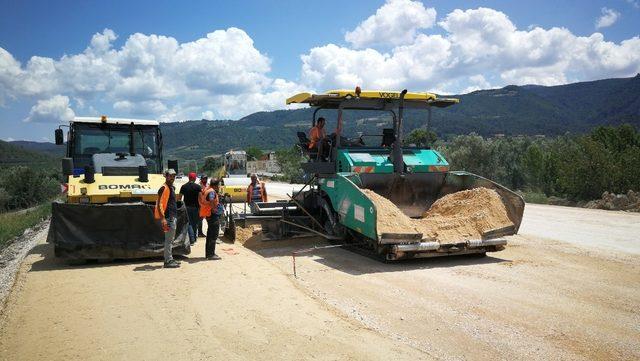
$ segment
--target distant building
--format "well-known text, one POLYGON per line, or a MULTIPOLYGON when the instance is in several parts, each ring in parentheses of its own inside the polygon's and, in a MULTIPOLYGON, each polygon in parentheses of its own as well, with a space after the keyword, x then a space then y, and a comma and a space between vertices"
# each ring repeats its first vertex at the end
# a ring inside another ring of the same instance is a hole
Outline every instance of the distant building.
POLYGON ((271 176, 277 174, 281 173, 281 169, 279 163, 277 162, 275 152, 268 152, 261 157, 260 160, 250 161, 247 162, 247 173, 255 173, 259 175, 271 176))
POLYGON ((247 153, 243 150, 238 151, 232 150, 225 153, 224 157, 224 161, 225 171, 227 175, 245 175, 249 172, 247 168, 247 153))

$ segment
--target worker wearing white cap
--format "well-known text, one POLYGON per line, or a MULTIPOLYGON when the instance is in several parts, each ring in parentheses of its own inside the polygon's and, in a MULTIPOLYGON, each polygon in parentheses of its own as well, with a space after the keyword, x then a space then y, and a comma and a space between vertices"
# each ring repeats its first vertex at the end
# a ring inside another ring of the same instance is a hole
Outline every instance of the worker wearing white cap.
POLYGON ((173 259, 172 252, 172 244, 176 234, 177 205, 174 184, 176 173, 174 169, 169 168, 164 171, 165 182, 158 191, 158 197, 155 208, 155 218, 161 222, 164 233, 164 268, 176 268, 180 266, 179 262, 173 259))

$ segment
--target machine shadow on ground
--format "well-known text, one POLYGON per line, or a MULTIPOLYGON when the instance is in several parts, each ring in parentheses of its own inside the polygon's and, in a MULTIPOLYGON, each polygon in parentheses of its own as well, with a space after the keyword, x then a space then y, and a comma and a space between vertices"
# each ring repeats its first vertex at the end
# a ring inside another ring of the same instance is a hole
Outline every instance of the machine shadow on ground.
MULTIPOLYGON (((55 257, 53 250, 53 245, 46 243, 35 245, 28 255, 39 255, 43 258, 31 264, 30 272, 82 269, 92 268, 109 267, 124 265, 138 265, 132 271, 151 271, 163 268, 163 260, 162 256, 153 258, 129 259, 101 260, 89 260, 85 262, 75 263, 59 258, 55 257)), ((183 262, 194 263, 205 260, 204 257, 175 256, 176 259, 183 262)))
POLYGON ((397 272, 413 270, 473 266, 477 265, 507 262, 511 260, 489 255, 462 255, 442 257, 410 259, 391 262, 386 262, 358 250, 350 248, 319 248, 309 252, 298 252, 316 247, 330 246, 331 244, 320 238, 314 237, 268 241, 261 241, 259 235, 255 235, 244 243, 244 247, 265 258, 278 258, 287 257, 292 259, 293 252, 297 252, 296 257, 298 270, 304 271, 303 260, 313 259, 313 261, 348 274, 357 275, 376 273, 397 272))

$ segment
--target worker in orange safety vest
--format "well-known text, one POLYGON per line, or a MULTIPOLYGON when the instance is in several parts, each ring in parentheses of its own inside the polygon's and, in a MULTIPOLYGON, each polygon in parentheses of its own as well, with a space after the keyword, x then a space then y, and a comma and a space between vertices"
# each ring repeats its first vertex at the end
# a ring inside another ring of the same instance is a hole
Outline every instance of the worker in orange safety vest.
POLYGON ((247 188, 247 203, 252 204, 250 203, 257 202, 267 202, 267 194, 266 187, 264 182, 259 181, 257 176, 255 173, 251 175, 251 182, 247 188))
POLYGON ((215 252, 216 242, 219 235, 220 227, 220 220, 224 213, 224 205, 220 202, 219 191, 219 187, 220 183, 218 179, 212 178, 210 181, 209 188, 205 191, 203 203, 205 207, 206 216, 208 229, 207 229, 205 249, 205 257, 209 260, 219 260, 220 258, 215 252))
POLYGON ((155 219, 160 221, 164 232, 164 268, 178 268, 180 263, 173 259, 172 254, 172 246, 176 231, 177 217, 177 206, 175 190, 173 184, 175 180, 176 174, 175 170, 171 169, 164 170, 165 182, 158 191, 158 198, 155 205, 154 212, 155 219))
MULTIPOLYGON (((207 175, 203 174, 200 177, 201 194, 203 194, 206 189, 208 186, 208 179, 207 175)), ((204 235, 202 228, 203 218, 201 215, 198 221, 198 233, 197 237, 205 237, 205 233, 204 235)), ((200 197, 199 200, 199 205, 201 205, 200 201, 200 197)))

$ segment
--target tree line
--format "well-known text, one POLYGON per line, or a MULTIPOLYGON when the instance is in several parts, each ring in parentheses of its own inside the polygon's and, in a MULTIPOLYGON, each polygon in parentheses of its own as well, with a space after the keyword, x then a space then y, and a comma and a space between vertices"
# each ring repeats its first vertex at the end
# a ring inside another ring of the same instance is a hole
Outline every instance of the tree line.
POLYGON ((13 166, 11 167, 3 168, 0 174, 0 212, 10 211, 20 209, 28 208, 49 201, 60 194, 60 178, 59 171, 49 168, 44 170, 31 168, 26 166, 13 166))
POLYGON ((625 193, 629 190, 640 190, 640 134, 632 125, 622 125, 617 127, 601 126, 593 129, 590 133, 582 135, 567 135, 549 138, 543 137, 512 137, 484 138, 475 134, 455 136, 450 141, 437 141, 435 147, 449 160, 452 170, 464 170, 487 177, 512 189, 565 198, 575 201, 582 201, 600 198, 603 192, 625 193))
MULTIPOLYGON (((593 129, 590 133, 579 135, 566 135, 553 137, 533 136, 517 136, 483 137, 474 133, 454 136, 438 140, 435 133, 418 128, 408 134, 405 143, 424 147, 431 146, 443 154, 450 164, 450 170, 462 170, 477 174, 497 182, 513 190, 518 190, 528 194, 540 194, 564 198, 574 201, 585 201, 600 198, 603 192, 625 193, 629 190, 640 190, 640 133, 631 125, 626 124, 618 126, 601 126, 593 129)), ((304 161, 299 150, 294 147, 280 150, 275 152, 284 172, 283 180, 295 182, 303 181, 303 173, 299 165, 299 161, 304 161)))

